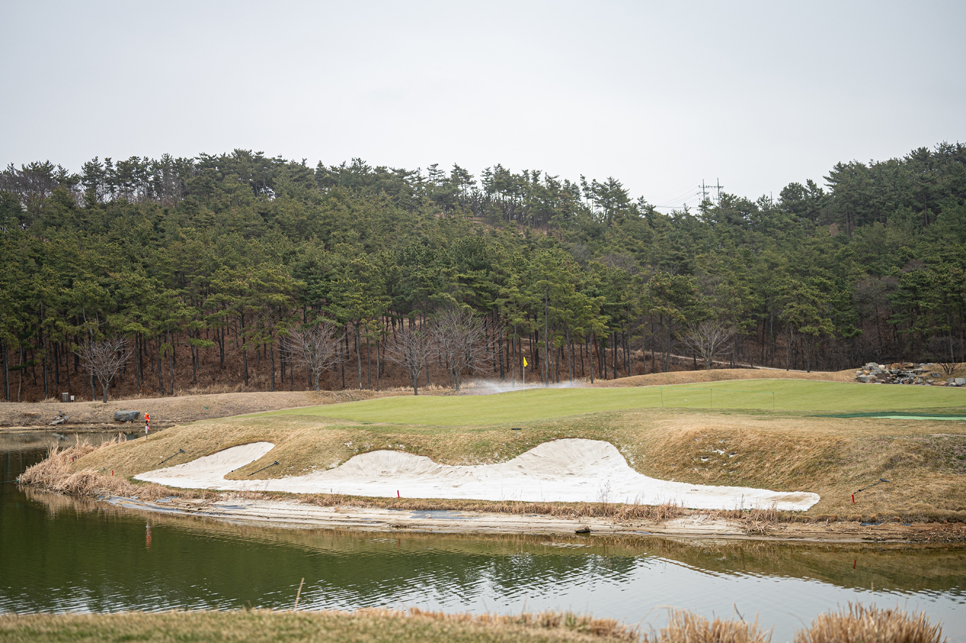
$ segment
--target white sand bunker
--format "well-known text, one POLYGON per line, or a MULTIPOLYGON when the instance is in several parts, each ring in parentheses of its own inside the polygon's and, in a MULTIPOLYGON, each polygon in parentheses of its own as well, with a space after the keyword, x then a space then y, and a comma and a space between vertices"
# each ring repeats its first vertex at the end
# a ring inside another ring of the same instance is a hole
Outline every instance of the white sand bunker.
POLYGON ((138 475, 137 479, 173 487, 305 493, 329 493, 378 497, 432 498, 552 502, 600 502, 650 504, 673 502, 684 507, 701 509, 776 508, 780 510, 806 510, 820 500, 818 494, 803 492, 778 492, 754 488, 707 486, 657 480, 633 471, 615 447, 607 442, 582 439, 563 439, 542 444, 507 462, 493 465, 455 466, 437 464, 428 457, 393 451, 380 450, 356 456, 337 468, 301 476, 264 480, 225 480, 224 475, 264 456, 275 446, 271 443, 261 442, 235 447, 183 464, 138 475))

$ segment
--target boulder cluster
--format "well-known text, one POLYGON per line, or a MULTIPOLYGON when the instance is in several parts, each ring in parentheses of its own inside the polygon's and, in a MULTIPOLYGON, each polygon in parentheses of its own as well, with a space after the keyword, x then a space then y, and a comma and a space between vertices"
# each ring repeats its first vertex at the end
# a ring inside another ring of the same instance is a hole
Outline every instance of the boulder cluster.
POLYGON ((856 381, 864 383, 874 383, 920 385, 948 386, 957 387, 966 386, 966 378, 948 378, 944 380, 942 373, 935 370, 935 364, 896 363, 889 365, 881 365, 870 362, 861 369, 856 371, 856 381))

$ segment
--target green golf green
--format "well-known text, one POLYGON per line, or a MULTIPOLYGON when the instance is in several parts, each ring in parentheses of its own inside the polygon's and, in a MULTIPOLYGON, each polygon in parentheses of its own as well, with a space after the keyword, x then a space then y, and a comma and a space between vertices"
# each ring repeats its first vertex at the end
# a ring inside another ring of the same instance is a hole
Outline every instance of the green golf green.
POLYGON ((262 415, 320 416, 366 422, 452 426, 459 425, 484 425, 536 421, 597 412, 648 408, 737 409, 813 412, 856 411, 935 411, 941 409, 966 409, 966 390, 793 380, 744 380, 700 385, 683 385, 656 387, 534 389, 482 396, 410 396, 382 398, 368 401, 300 408, 267 413, 262 415))

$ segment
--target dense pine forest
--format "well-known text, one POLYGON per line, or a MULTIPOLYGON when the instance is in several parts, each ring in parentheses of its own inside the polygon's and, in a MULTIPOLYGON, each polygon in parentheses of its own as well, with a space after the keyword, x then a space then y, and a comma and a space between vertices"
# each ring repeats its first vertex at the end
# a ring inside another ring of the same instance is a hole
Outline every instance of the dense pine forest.
POLYGON ((401 340, 422 336, 434 342, 417 383, 451 386, 462 376, 520 381, 523 358, 527 360, 526 382, 557 382, 718 365, 837 370, 872 361, 966 361, 966 145, 943 144, 886 161, 838 163, 819 185, 812 181, 786 185, 776 200, 723 194, 691 211, 659 212, 643 198, 633 198, 617 179, 569 181, 535 170, 518 172, 496 165, 475 177, 463 168, 410 170, 371 166, 362 161, 318 167, 243 150, 220 156, 96 159, 84 164, 79 174, 44 161, 8 168, 0 174, 0 355, 5 400, 38 400, 68 391, 80 397, 100 397, 93 373, 93 348, 109 346, 117 374, 108 384, 116 394, 168 395, 195 390, 274 390, 296 388, 381 388, 414 384, 401 340), (445 316, 469 323, 479 342, 459 360, 441 349, 445 316), (319 375, 294 345, 324 326, 331 350, 319 375))

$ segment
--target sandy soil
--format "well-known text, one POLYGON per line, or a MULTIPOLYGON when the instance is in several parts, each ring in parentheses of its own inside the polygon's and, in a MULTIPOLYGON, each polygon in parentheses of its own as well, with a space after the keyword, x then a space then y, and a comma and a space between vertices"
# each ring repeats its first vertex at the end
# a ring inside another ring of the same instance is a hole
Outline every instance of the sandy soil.
POLYGON ((745 487, 699 485, 659 480, 635 472, 616 448, 608 442, 584 439, 560 439, 542 444, 506 462, 487 465, 459 466, 438 464, 427 457, 397 451, 379 450, 357 455, 338 467, 305 475, 259 480, 228 480, 226 475, 269 454, 275 446, 269 442, 257 442, 234 447, 182 464, 137 475, 135 479, 178 488, 300 493, 322 493, 374 497, 392 497, 404 494, 406 498, 541 502, 595 502, 656 505, 667 503, 693 509, 775 509, 785 511, 805 511, 820 500, 818 494, 803 492, 781 492, 745 487))
POLYGON ((69 417, 60 427, 65 429, 97 428, 130 426, 134 423, 122 424, 113 422, 114 412, 122 410, 135 410, 150 414, 152 427, 163 427, 195 421, 291 408, 363 400, 392 394, 353 390, 349 391, 313 391, 209 394, 168 397, 135 398, 115 401, 62 403, 54 402, 28 403, 0 403, 0 429, 20 430, 24 429, 51 428, 51 422, 62 412, 69 417))

